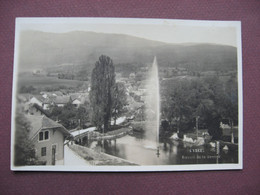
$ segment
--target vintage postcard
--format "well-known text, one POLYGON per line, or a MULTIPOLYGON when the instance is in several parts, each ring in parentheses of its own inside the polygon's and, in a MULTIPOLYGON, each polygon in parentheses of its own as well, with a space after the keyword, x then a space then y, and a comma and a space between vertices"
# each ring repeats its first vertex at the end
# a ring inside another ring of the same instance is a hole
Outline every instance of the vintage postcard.
POLYGON ((241 23, 237 21, 209 21, 187 20, 111 18, 17 18, 16 22, 12 109, 11 170, 48 171, 173 171, 242 169, 243 130, 242 117, 243 113, 242 88, 241 23))

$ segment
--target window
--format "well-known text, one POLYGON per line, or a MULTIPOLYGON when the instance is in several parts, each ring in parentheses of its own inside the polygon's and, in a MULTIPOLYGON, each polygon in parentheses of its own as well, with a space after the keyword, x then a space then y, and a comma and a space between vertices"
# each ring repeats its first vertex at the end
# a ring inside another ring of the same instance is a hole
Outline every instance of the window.
POLYGON ((42 147, 41 150, 41 156, 46 156, 46 147, 42 147))
POLYGON ((40 132, 39 135, 39 141, 42 141, 43 139, 43 132, 40 132))
POLYGON ((44 132, 40 132, 39 135, 39 141, 48 140, 49 138, 49 131, 42 131, 44 132))
POLYGON ((49 140, 49 131, 45 131, 44 133, 46 141, 48 138, 49 140))

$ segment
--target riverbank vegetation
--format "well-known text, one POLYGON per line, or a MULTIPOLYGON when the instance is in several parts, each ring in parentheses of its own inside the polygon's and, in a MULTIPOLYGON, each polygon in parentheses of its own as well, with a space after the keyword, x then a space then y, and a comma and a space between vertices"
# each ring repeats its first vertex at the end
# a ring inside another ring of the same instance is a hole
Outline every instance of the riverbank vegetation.
POLYGON ((220 123, 224 120, 228 121, 228 124, 232 127, 238 124, 238 94, 237 81, 236 77, 232 76, 225 80, 221 79, 217 76, 206 76, 204 77, 195 77, 187 79, 180 79, 176 82, 166 83, 161 84, 162 86, 162 98, 161 107, 162 120, 161 127, 162 133, 166 131, 177 132, 181 134, 189 132, 194 132, 196 128, 196 123, 198 123, 198 128, 208 129, 208 133, 215 139, 221 139, 222 131, 220 128, 220 123))

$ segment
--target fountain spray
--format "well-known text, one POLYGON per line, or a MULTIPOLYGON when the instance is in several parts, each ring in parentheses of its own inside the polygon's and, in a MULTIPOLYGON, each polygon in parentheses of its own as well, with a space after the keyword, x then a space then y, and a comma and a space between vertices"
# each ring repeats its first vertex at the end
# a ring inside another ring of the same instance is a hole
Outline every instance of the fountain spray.
POLYGON ((147 96, 145 100, 146 106, 146 115, 147 119, 146 126, 146 139, 152 141, 153 146, 149 146, 157 150, 157 156, 159 157, 160 153, 159 152, 159 137, 160 117, 160 100, 159 81, 158 66, 156 56, 155 56, 151 67, 149 76, 148 77, 147 84, 146 89, 147 87, 147 96))
POLYGON ((157 59, 155 55, 152 67, 153 71, 154 69, 155 78, 154 76, 155 81, 155 85, 156 93, 155 91, 156 100, 155 105, 156 103, 156 129, 157 133, 156 135, 157 151, 157 156, 158 158, 160 154, 159 141, 159 136, 160 120, 160 96, 159 79, 157 59))

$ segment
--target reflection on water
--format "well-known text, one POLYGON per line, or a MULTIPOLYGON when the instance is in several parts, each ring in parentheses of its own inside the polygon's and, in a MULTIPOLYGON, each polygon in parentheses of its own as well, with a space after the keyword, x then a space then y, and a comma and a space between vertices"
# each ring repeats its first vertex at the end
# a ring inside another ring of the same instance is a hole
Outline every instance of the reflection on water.
POLYGON ((159 157, 156 155, 157 149, 151 141, 146 140, 139 137, 131 136, 128 135, 116 140, 106 141, 102 144, 97 142, 90 143, 90 147, 95 150, 104 150, 105 153, 119 157, 141 165, 165 165, 188 164, 205 164, 228 163, 238 163, 238 151, 224 151, 220 150, 219 152, 212 148, 206 145, 204 146, 196 146, 178 141, 167 140, 159 144, 160 146, 160 153, 159 157))

